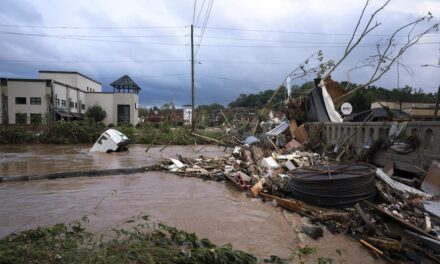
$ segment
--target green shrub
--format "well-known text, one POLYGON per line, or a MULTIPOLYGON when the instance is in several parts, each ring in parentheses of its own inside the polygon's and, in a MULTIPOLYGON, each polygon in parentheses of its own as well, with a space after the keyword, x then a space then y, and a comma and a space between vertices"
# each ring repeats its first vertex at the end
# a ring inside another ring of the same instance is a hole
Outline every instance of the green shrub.
POLYGON ((105 110, 100 106, 96 104, 88 108, 85 113, 85 117, 93 120, 96 122, 100 122, 102 121, 106 118, 107 114, 105 110))
POLYGON ((0 144, 13 144, 22 143, 26 141, 27 135, 26 131, 22 128, 16 127, 18 128, 1 128, 0 131, 0 144))
POLYGON ((91 124, 86 121, 74 121, 70 122, 58 122, 46 125, 42 129, 40 137, 40 143, 65 144, 90 143, 94 143, 105 129, 104 125, 100 123, 96 124, 91 124))

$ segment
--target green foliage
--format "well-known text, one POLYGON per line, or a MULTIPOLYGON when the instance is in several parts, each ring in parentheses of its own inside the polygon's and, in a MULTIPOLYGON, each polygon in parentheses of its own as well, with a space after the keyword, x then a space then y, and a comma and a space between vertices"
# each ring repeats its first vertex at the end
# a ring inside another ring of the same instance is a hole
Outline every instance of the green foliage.
POLYGON ((149 110, 146 108, 139 108, 138 113, 139 117, 147 118, 148 116, 149 110))
POLYGON ((26 141, 27 135, 26 131, 22 128, 16 127, 18 128, 11 127, 9 128, 0 128, 0 144, 13 144, 22 143, 26 141))
POLYGON ((39 139, 41 143, 62 144, 92 143, 94 143, 105 129, 105 127, 102 123, 92 124, 86 121, 73 121, 69 122, 57 122, 40 127, 42 128, 39 139))
POLYGON ((319 257, 317 260, 317 264, 331 264, 333 263, 333 259, 332 258, 324 257, 319 257))
POLYGON ((296 255, 302 255, 306 256, 309 255, 314 254, 318 251, 316 250, 318 249, 314 248, 308 246, 304 246, 306 247, 298 248, 296 253, 298 254, 296 255))
MULTIPOLYGON (((348 101, 353 105, 353 112, 359 112, 370 109, 373 102, 378 100, 382 101, 401 102, 428 103, 434 103, 436 99, 436 94, 432 93, 426 93, 421 89, 414 89, 410 86, 406 86, 403 88, 395 88, 391 90, 382 87, 370 86, 369 87, 362 89, 357 90, 350 98, 348 101)), ((354 89, 358 84, 348 84, 348 90, 354 89)), ((347 87, 347 82, 341 82, 342 87, 347 87)))
POLYGON ((126 222, 133 223, 133 227, 129 229, 114 229, 107 239, 98 239, 78 223, 68 225, 60 224, 50 227, 42 227, 7 236, 0 241, 0 263, 186 263, 211 263, 215 264, 232 263, 252 264, 257 263, 257 259, 246 252, 235 250, 229 245, 218 247, 206 239, 199 240, 195 233, 188 233, 166 225, 150 223, 148 216, 141 216, 126 222))
POLYGON ((99 105, 95 104, 87 109, 85 113, 86 118, 88 118, 95 121, 96 122, 100 122, 104 120, 106 118, 107 114, 105 110, 99 105))
POLYGON ((129 138, 130 142, 134 142, 136 137, 136 128, 132 127, 134 126, 124 125, 122 124, 115 128, 115 129, 119 131, 125 135, 129 138))
MULTIPOLYGON (((266 90, 255 94, 240 94, 239 97, 228 105, 230 107, 242 107, 257 108, 261 108, 267 104, 275 92, 275 90, 266 90)), ((279 103, 282 102, 287 98, 287 96, 285 87, 281 87, 277 93, 272 100, 272 104, 275 108, 279 110, 283 108, 283 105, 279 103)))

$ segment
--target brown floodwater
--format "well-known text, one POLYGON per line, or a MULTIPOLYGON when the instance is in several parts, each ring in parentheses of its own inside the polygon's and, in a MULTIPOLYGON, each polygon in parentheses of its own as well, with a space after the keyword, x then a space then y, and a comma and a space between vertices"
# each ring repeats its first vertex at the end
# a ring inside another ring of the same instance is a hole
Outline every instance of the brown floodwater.
POLYGON ((146 145, 130 145, 130 151, 117 153, 95 153, 89 152, 91 145, 37 145, 0 145, 0 176, 24 176, 74 171, 82 171, 128 167, 146 166, 155 164, 159 159, 174 157, 178 154, 190 158, 197 157, 201 155, 212 157, 220 155, 226 155, 225 149, 221 147, 207 145, 203 146, 168 146, 165 150, 163 146, 157 146, 151 147, 147 153, 145 153, 146 145))
MULTIPOLYGON (((195 178, 185 178, 166 173, 148 172, 140 174, 96 177, 83 177, 0 184, 0 238, 10 233, 31 228, 75 221, 80 219, 85 215, 89 215, 90 222, 86 225, 91 231, 98 232, 117 226, 142 213, 150 215, 153 221, 162 222, 208 238, 218 245, 230 243, 236 248, 261 256, 276 255, 287 258, 297 246, 297 235, 277 208, 269 203, 263 203, 257 199, 251 199, 242 193, 222 182, 203 181, 195 178)), ((58 172, 152 165, 162 158, 174 157, 178 154, 188 157, 225 155, 224 148, 213 146, 195 146, 195 151, 189 146, 170 146, 162 151, 160 147, 153 147, 145 154, 146 145, 132 145, 130 152, 109 154, 88 152, 90 146, 82 145, 69 146, 45 145, 22 145, 20 146, 0 146, 0 175, 10 176, 44 174, 58 172)))

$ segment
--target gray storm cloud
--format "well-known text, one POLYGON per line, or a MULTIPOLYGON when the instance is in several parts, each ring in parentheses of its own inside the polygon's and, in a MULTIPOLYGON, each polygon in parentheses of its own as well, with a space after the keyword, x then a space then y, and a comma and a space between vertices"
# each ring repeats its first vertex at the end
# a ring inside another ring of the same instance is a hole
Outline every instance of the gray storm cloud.
MULTIPOLYGON (((145 106, 160 105, 172 100, 179 105, 190 103, 190 49, 189 26, 192 22, 194 4, 193 0, 171 1, 137 1, 133 0, 115 1, 30 1, 20 0, 14 1, 0 0, 2 11, 0 15, 0 77, 36 77, 39 69, 78 71, 101 81, 107 90, 112 81, 125 74, 130 75, 143 89, 140 95, 140 103, 145 106), (11 27, 11 25, 27 25, 33 27, 11 27), (65 25, 69 28, 55 28, 65 25)), ((326 59, 339 59, 363 5, 363 1, 340 0, 331 2, 322 0, 300 1, 276 0, 272 1, 254 0, 218 0, 214 2, 201 46, 197 47, 196 66, 196 104, 206 104, 215 102, 226 104, 241 94, 276 88, 288 73, 307 57, 318 50, 323 50, 326 59), (261 31, 237 31, 229 28, 256 29, 261 31), (292 32, 266 32, 260 30, 275 30, 292 32)), ((435 15, 440 15, 440 2, 433 0, 402 0, 391 2, 378 19, 382 24, 371 37, 366 38, 362 44, 334 74, 334 78, 341 81, 346 79, 346 72, 360 60, 374 53, 375 43, 380 39, 384 39, 396 28, 430 11, 435 15)), ((415 46, 403 58, 403 62, 413 68, 413 76, 401 71, 399 83, 434 92, 440 83, 439 69, 434 67, 420 67, 424 64, 438 64, 440 54, 440 33, 433 33, 422 39, 423 44, 415 46)), ((397 71, 394 67, 377 85, 393 89, 397 84, 397 71)), ((365 82, 369 72, 367 68, 350 75, 353 82, 365 82)), ((195 28, 196 45, 200 39, 201 28, 195 28)), ((205 13, 201 12, 198 25, 202 24, 205 13)), ((195 20, 203 1, 199 0, 195 20)), ((379 5, 382 1, 373 1, 373 7, 379 5)))

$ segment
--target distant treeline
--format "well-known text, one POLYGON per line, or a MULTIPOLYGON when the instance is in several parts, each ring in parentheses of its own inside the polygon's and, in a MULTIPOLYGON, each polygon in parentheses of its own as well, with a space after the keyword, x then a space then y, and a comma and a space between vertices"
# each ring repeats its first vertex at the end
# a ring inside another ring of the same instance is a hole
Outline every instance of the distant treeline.
MULTIPOLYGON (((436 103, 436 93, 426 93, 421 89, 417 89, 407 86, 400 88, 387 89, 385 88, 372 85, 357 91, 352 95, 348 101, 353 105, 355 112, 358 112, 370 109, 372 102, 379 100, 383 101, 402 102, 436 103)), ((267 90, 253 94, 240 94, 238 98, 231 102, 228 106, 231 107, 261 107, 265 105, 272 96, 275 90, 267 90)), ((300 85, 293 85, 291 91, 291 96, 295 98, 306 95, 308 91, 309 91, 315 87, 314 81, 310 81, 300 85)), ((272 100, 272 105, 277 109, 283 108, 281 103, 286 97, 287 93, 285 88, 281 87, 276 96, 272 100)), ((351 90, 355 88, 358 84, 350 83, 346 89, 351 90)), ((347 85, 347 82, 341 82, 340 84, 344 89, 347 85)))

